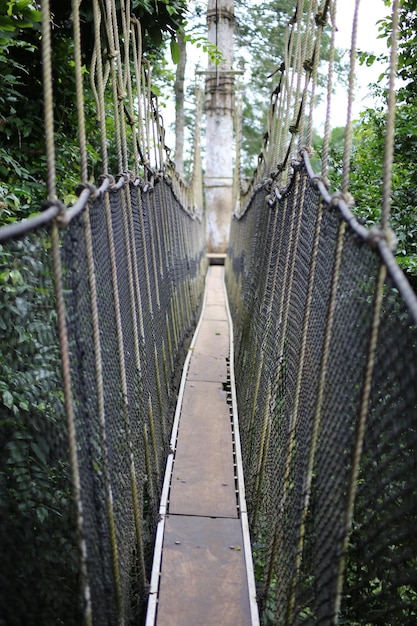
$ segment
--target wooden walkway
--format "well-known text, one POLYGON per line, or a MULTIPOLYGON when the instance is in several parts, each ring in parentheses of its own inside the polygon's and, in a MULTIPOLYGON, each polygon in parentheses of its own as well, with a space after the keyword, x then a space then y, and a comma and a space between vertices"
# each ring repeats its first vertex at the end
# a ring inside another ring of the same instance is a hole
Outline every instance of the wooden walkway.
POLYGON ((257 626, 259 622, 255 596, 255 589, 244 493, 233 372, 233 356, 228 367, 231 350, 230 318, 227 307, 222 265, 211 265, 207 276, 204 308, 185 366, 180 391, 171 443, 173 452, 168 459, 160 511, 161 519, 158 528, 146 626, 257 626))

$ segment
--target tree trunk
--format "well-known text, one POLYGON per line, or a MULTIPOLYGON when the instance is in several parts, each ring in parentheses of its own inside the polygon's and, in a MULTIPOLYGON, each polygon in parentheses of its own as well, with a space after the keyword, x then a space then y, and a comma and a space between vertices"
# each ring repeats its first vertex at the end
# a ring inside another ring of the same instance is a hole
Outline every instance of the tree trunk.
POLYGON ((175 99, 175 156, 174 158, 176 169, 182 176, 184 173, 184 137, 185 117, 184 102, 185 98, 184 91, 186 60, 186 43, 183 36, 178 36, 178 42, 180 50, 180 58, 177 65, 174 85, 175 99))

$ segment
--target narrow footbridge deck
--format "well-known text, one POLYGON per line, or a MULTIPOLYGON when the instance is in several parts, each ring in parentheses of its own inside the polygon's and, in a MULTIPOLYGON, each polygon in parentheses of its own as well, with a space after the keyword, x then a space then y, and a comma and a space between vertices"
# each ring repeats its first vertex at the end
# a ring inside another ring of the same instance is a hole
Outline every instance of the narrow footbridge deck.
POLYGON ((258 617, 244 493, 234 385, 230 322, 223 279, 223 267, 211 265, 208 273, 203 312, 190 348, 183 375, 171 443, 173 451, 168 460, 160 511, 161 519, 158 530, 146 626, 194 626, 203 625, 242 626, 259 624, 258 617))

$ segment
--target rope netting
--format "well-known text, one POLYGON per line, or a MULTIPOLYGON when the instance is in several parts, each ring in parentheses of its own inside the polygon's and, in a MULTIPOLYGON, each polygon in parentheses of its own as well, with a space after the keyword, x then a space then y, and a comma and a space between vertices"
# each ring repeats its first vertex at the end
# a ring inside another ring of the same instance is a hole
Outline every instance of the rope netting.
MULTIPOLYGON (((235 332, 235 369, 246 489, 261 617, 264 624, 410 624, 416 622, 417 565, 417 499, 415 473, 417 454, 417 298, 394 260, 390 245, 393 237, 389 229, 389 197, 393 136, 393 97, 390 101, 387 119, 386 181, 381 226, 370 231, 356 221, 348 207, 351 89, 349 95, 343 193, 329 194, 324 156, 322 173, 315 175, 310 164, 311 121, 304 111, 314 111, 314 89, 322 32, 328 15, 332 31, 335 27, 336 2, 300 2, 287 30, 286 55, 271 104, 268 138, 250 192, 237 198, 226 265, 226 278, 235 332)), ((358 1, 353 31, 350 75, 353 88, 358 1)), ((395 75, 395 46, 393 42, 391 76, 395 75)), ((395 27, 399 3, 393 2, 395 27)))
POLYGON ((73 1, 74 61, 78 111, 81 183, 78 203, 67 209, 57 198, 55 170, 50 34, 52 19, 47 2, 43 2, 44 92, 48 168, 47 201, 44 212, 35 218, 0 229, 0 353, 1 442, 0 447, 0 540, 2 559, 0 575, 0 622, 9 626, 24 624, 116 624, 139 623, 145 611, 162 482, 182 365, 199 313, 206 269, 204 224, 202 220, 198 144, 195 153, 195 175, 189 187, 179 179, 164 152, 164 134, 156 100, 152 94, 149 64, 142 58, 140 24, 131 14, 130 2, 93 1, 95 40, 90 68, 83 66, 80 34, 79 1, 73 1), (96 101, 97 121, 101 128, 101 156, 103 176, 94 186, 88 168, 88 138, 85 132, 85 98, 89 88, 96 101), (118 176, 110 176, 110 167, 117 167, 118 176), (88 75, 92 86, 82 83, 88 75))

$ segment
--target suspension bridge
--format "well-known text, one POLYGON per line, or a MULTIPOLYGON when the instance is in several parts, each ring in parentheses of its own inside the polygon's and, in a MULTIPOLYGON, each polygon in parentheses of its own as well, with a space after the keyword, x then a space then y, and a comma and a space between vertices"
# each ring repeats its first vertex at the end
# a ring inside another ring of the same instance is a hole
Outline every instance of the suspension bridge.
MULTIPOLYGON (((89 176, 79 2, 73 2, 74 55, 81 179, 76 203, 67 208, 57 198, 53 114, 50 17, 47 3, 43 2, 44 89, 47 183, 45 209, 33 218, 0 228, 1 289, 0 316, 1 376, 0 512, 1 518, 0 625, 31 625, 226 624, 415 624, 417 619, 417 384, 417 298, 395 260, 389 223, 390 172, 395 101, 388 104, 385 194, 380 225, 369 230, 353 217, 349 192, 350 119, 348 116, 342 190, 330 190, 327 178, 330 132, 328 115, 320 171, 315 173, 310 162, 315 94, 323 30, 335 31, 336 2, 299 2, 287 28, 285 53, 271 101, 267 133, 254 178, 247 191, 241 190, 237 155, 233 213, 226 256, 207 255, 198 134, 195 141, 193 178, 186 186, 165 154, 164 133, 146 62, 142 59, 140 25, 124 1, 118 18, 116 3, 93 1, 96 39, 89 71, 100 126, 103 175, 95 186, 89 176), (114 138, 105 123, 109 115, 116 121, 114 138), (119 174, 111 176, 112 146, 119 174)), ((349 94, 353 94, 355 38, 353 34, 349 94)), ((391 77, 394 81, 396 44, 394 32, 391 77)), ((333 65, 329 54, 329 104, 333 65)))

